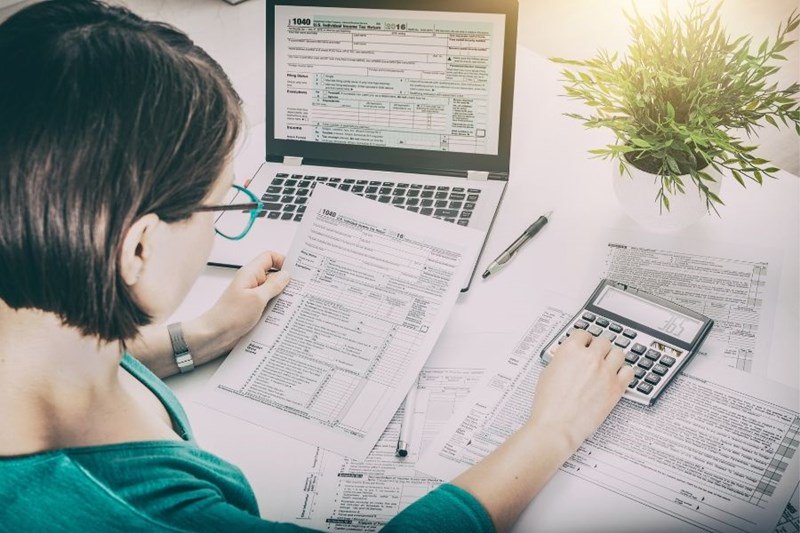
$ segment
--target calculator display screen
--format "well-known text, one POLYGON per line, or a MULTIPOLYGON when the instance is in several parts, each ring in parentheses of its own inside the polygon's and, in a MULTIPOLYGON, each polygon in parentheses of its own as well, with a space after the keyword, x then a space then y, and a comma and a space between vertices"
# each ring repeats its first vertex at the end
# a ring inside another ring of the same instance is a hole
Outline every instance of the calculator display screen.
POLYGON ((703 322, 662 306, 630 293, 612 287, 608 285, 594 303, 594 305, 688 343, 692 341, 702 326, 703 322))

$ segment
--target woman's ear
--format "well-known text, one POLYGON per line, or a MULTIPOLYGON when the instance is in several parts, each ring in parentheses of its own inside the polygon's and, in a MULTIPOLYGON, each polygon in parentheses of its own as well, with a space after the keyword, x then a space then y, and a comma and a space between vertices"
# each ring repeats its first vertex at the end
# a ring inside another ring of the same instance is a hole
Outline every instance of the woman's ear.
POLYGON ((139 280, 152 253, 154 245, 155 230, 161 221, 156 214, 149 213, 136 220, 131 226, 124 236, 120 259, 120 273, 125 283, 129 286, 135 285, 139 280))

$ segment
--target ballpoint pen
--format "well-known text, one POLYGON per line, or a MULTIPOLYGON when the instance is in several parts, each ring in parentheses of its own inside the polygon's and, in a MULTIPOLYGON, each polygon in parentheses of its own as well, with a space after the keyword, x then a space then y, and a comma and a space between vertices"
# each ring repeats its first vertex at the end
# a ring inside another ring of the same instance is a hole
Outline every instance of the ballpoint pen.
POLYGON ((535 221, 505 250, 493 261, 482 275, 484 279, 500 270, 516 253, 524 244, 540 231, 549 221, 552 215, 552 211, 541 216, 535 221))
POLYGON ((415 380, 405 399, 404 406, 404 411, 397 445, 396 454, 399 457, 407 457, 410 445, 412 424, 414 415, 418 385, 415 380))

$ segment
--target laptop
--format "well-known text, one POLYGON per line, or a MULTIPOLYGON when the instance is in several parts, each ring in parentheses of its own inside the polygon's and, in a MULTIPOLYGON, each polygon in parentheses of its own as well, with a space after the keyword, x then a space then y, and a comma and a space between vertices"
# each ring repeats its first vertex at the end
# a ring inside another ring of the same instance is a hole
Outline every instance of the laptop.
MULTIPOLYGON (((508 183, 518 8, 517 0, 267 0, 266 160, 246 186, 265 203, 248 236, 236 242, 217 236, 208 262, 212 265, 239 267, 267 248, 286 254, 315 187, 329 186, 427 216, 489 232, 508 183)), ((221 217, 247 217, 247 213, 227 211, 221 217)), ((478 258, 462 290, 468 289, 476 269, 478 258)), ((244 202, 241 194, 230 202, 244 202)), ((235 218, 226 220, 236 226, 235 218)))

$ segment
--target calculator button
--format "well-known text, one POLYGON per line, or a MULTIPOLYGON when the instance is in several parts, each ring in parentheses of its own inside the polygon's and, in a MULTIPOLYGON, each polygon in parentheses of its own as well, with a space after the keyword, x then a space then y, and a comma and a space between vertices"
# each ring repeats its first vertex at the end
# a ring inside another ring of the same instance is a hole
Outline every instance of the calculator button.
POLYGON ((657 385, 660 381, 661 377, 655 374, 651 373, 645 377, 645 381, 653 385, 657 385))
POLYGON ((566 339, 566 336, 562 336, 558 341, 558 343, 559 345, 563 343, 566 339))
POLYGON ((581 320, 579 320, 574 323, 574 327, 578 329, 585 329, 587 328, 589 324, 585 321, 581 320))
POLYGON ((600 317, 598 317, 595 322, 598 326, 605 328, 609 325, 609 321, 607 319, 600 317))
POLYGON ((653 362, 648 359, 644 358, 642 358, 642 359, 638 361, 638 366, 643 367, 641 368, 649 369, 653 366, 653 362))
POLYGON ((634 388, 637 384, 639 381, 639 379, 635 378, 628 384, 628 388, 634 388))
POLYGON ((668 369, 665 365, 657 364, 652 368, 652 372, 661 376, 665 375, 668 371, 668 369))
POLYGON ((641 382, 636 389, 636 390, 645 394, 649 394, 653 390, 653 386, 650 384, 645 382, 641 382))
POLYGON ((623 331, 623 335, 631 339, 635 338, 637 336, 637 332, 634 331, 630 329, 626 329, 623 331))
POLYGON ((626 356, 625 358, 626 362, 633 364, 634 364, 639 360, 639 356, 633 353, 629 352, 626 356))
POLYGON ((635 377, 640 379, 645 376, 646 372, 644 369, 640 368, 634 368, 634 373, 635 377))
POLYGON ((631 351, 639 355, 641 355, 646 351, 646 347, 638 343, 636 343, 631 347, 631 351))
POLYGON ((589 312, 585 312, 582 316, 583 319, 589 322, 593 322, 595 319, 596 317, 597 316, 589 312))
POLYGON ((654 361, 656 361, 660 358, 662 354, 658 351, 653 349, 648 349, 645 355, 645 356, 650 359, 654 361))
POLYGON ((593 325, 588 328, 588 332, 592 334, 592 335, 596 337, 600 335, 603 331, 603 329, 595 325, 593 325))
POLYGON ((617 335, 610 331, 605 331, 601 336, 605 338, 612 342, 616 339, 617 335))
POLYGON ((675 358, 665 355, 661 358, 660 363, 663 365, 667 367, 671 367, 675 362, 675 358))
POLYGON ((615 333, 620 333, 623 331, 623 327, 620 325, 615 323, 611 323, 608 327, 609 327, 609 329, 615 333))
POLYGON ((626 348, 630 343, 630 341, 626 338, 622 337, 618 337, 614 343, 617 346, 622 348, 626 348))

